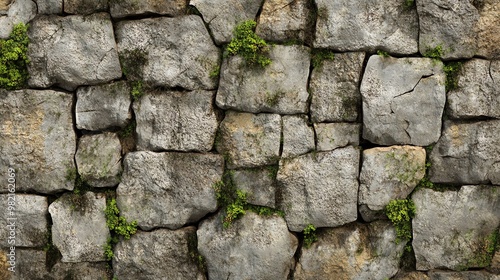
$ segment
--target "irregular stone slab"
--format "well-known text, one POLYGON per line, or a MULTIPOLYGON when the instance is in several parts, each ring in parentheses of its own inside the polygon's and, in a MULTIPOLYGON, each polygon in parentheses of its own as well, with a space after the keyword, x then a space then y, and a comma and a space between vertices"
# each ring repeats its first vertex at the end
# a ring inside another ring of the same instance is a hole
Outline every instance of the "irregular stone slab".
POLYGON ((314 135, 314 131, 312 127, 308 126, 307 122, 308 122, 307 116, 301 115, 295 115, 291 116, 282 116, 283 124, 283 146, 282 157, 293 157, 301 155, 306 153, 315 149, 314 135))
POLYGON ((207 22, 212 35, 217 45, 221 45, 230 42, 233 36, 233 31, 237 25, 246 20, 255 20, 259 9, 260 9, 262 2, 261 0, 191 0, 189 4, 195 6, 202 15, 205 22, 207 22))
POLYGON ((444 129, 443 134, 433 149, 430 155, 431 168, 429 169, 430 180, 435 183, 470 184, 484 184, 489 183, 500 185, 500 139, 498 136, 500 132, 500 120, 493 120, 484 122, 462 123, 448 121, 444 122, 444 129))
POLYGON ((1 246, 8 248, 14 245, 17 247, 43 247, 47 242, 47 222, 48 206, 47 197, 35 195, 21 194, 2 194, 0 197, 0 202, 3 207, 2 215, 0 221, 5 226, 0 227, 1 246))
POLYGON ((116 133, 107 133, 92 135, 84 135, 80 138, 77 151, 75 156, 75 160, 77 165, 78 171, 82 180, 94 187, 111 187, 119 184, 122 171, 121 158, 121 145, 116 133))
POLYGON ((358 117, 358 112, 361 101, 361 96, 359 90, 360 79, 364 61, 365 53, 358 52, 358 53, 336 53, 334 60, 324 60, 321 66, 313 69, 311 75, 310 88, 312 96, 311 103, 311 117, 313 122, 334 121, 356 121, 358 117))
POLYGON ((97 86, 83 87, 77 88, 77 99, 75 112, 76 118, 76 125, 78 129, 100 131, 117 127, 121 128, 125 127, 131 118, 130 106, 131 102, 130 97, 130 88, 126 82, 118 82, 116 83, 97 86))
POLYGON ((430 271, 429 276, 431 280, 498 280, 500 276, 492 274, 485 271, 465 271, 461 272, 441 271, 430 271))
POLYGON ((425 0, 421 1, 416 1, 419 20, 419 49, 421 54, 424 55, 430 50, 440 47, 443 53, 441 57, 446 60, 469 58, 475 55, 477 48, 477 35, 475 27, 479 19, 479 14, 471 1, 447 0, 425 0))
POLYGON ((400 280, 427 280, 431 279, 427 276, 427 274, 423 272, 411 271, 413 272, 408 272, 400 274, 399 273, 393 278, 391 279, 400 280))
MULTIPOLYGON (((398 199, 405 199, 414 189, 418 183, 425 176, 426 154, 425 149, 420 147, 406 146, 393 146, 391 147, 385 147, 368 149, 363 151, 363 159, 360 177, 360 184, 358 200, 358 204, 367 206, 363 214, 366 210, 377 211, 383 211, 385 207, 391 200, 398 199)), ((362 215, 365 221, 371 221, 368 215, 362 215)))
POLYGON ((104 211, 106 207, 106 199, 104 195, 87 192, 85 194, 79 195, 66 193, 55 201, 49 207, 49 212, 53 221, 52 230, 52 242, 58 248, 62 255, 62 262, 87 262, 105 261, 105 257, 103 251, 104 246, 110 237, 110 233, 106 223, 104 211))
POLYGON ((141 15, 156 14, 170 16, 179 16, 185 14, 187 7, 189 1, 185 0, 171 0, 167 1, 153 0, 145 0, 141 1, 131 0, 122 0, 118 1, 112 0, 109 3, 111 16, 114 18, 121 18, 129 16, 137 15, 141 15))
POLYGON ((480 17, 478 22, 476 26, 476 30, 478 38, 477 47, 477 55, 496 60, 500 59, 500 36, 496 35, 500 33, 500 17, 497 16, 500 12, 500 2, 493 0, 486 0, 482 1, 476 1, 482 4, 477 5, 478 7, 480 17))
POLYGON ((316 26, 316 33, 314 44, 314 48, 328 48, 340 51, 374 51, 378 49, 397 54, 412 54, 418 52, 418 30, 419 26, 417 13, 415 9, 408 9, 404 7, 404 1, 394 0, 371 0, 355 1, 343 0, 339 1, 321 0, 316 1, 318 10, 318 14, 316 26))
POLYGON ((235 109, 241 111, 256 113, 263 112, 270 112, 282 114, 288 114, 307 113, 308 109, 307 104, 308 97, 307 86, 307 82, 309 74, 310 56, 308 47, 296 45, 290 46, 282 46, 278 45, 271 48, 269 55, 272 61, 271 64, 263 68, 253 65, 248 65, 242 57, 238 56, 231 56, 223 60, 221 71, 221 75, 216 100, 217 106, 224 109, 235 109))
POLYGON ((80 280, 103 279, 109 279, 109 275, 112 273, 109 268, 108 264, 104 262, 95 263, 89 262, 67 263, 61 262, 57 262, 51 270, 50 275, 52 278, 47 279, 67 279, 80 280))
POLYGON ((28 83, 30 87, 44 88, 56 85, 68 90, 73 90, 80 85, 92 85, 101 84, 121 77, 122 75, 114 38, 113 26, 108 13, 99 13, 86 16, 77 15, 64 17, 54 16, 44 16, 38 17, 30 23, 28 34, 30 41, 28 48, 28 54, 30 61, 28 68, 30 76, 28 83))
POLYGON ((174 18, 155 18, 127 21, 121 21, 116 24, 116 38, 125 74, 129 79, 141 80, 154 87, 180 87, 191 90, 198 89, 214 89, 216 85, 216 80, 210 77, 210 73, 219 66, 219 50, 214 44, 200 16, 191 15, 174 18))
POLYGON ((31 0, 27 0, 5 1, 5 3, 0 3, 0 39, 7 39, 12 31, 14 26, 20 23, 26 24, 30 21, 36 16, 37 12, 37 6, 35 2, 31 0), (9 3, 11 5, 5 5, 9 3))
POLYGON ((0 139, 0 170, 7 170, 11 167, 17 171, 16 182, 16 191, 35 191, 41 193, 52 193, 64 190, 72 190, 75 182, 67 176, 68 171, 76 170, 73 157, 75 151, 76 141, 71 112, 72 102, 72 95, 55 91, 21 90, 19 91, 0 91, 0 139))
MULTIPOLYGON (((97 12, 106 11, 108 10, 108 0, 64 0, 64 12, 70 14, 89 14, 97 12)), ((112 3, 116 1, 111 0, 112 3)))
POLYGON ((311 40, 313 34, 311 28, 312 28, 311 5, 308 0, 267 0, 264 3, 259 19, 259 23, 256 28, 256 34, 267 41, 276 41, 281 42, 294 41, 307 42, 311 40))
POLYGON ((280 217, 276 215, 265 217, 252 212, 247 212, 243 217, 233 222, 229 228, 224 229, 222 225, 222 218, 220 214, 207 219, 202 222, 197 232, 199 252, 204 256, 207 262, 208 273, 209 279, 228 279, 232 280, 241 279, 286 279, 295 262, 293 257, 298 245, 298 239, 288 231, 285 221, 280 217))
POLYGON ((16 246, 15 255, 15 271, 14 273, 8 270, 12 265, 5 261, 10 259, 8 247, 0 251, 0 279, 7 280, 41 279, 48 279, 49 274, 46 268, 46 252, 42 250, 26 249, 22 249, 16 246))
POLYGON ((128 240, 122 240, 115 246, 113 262, 114 277, 121 279, 194 279, 200 280, 206 279, 203 273, 199 270, 196 262, 192 259, 191 254, 197 248, 192 248, 190 242, 196 239, 196 227, 187 227, 175 231, 164 229, 160 229, 149 232, 139 231, 128 240))
POLYGON ((282 185, 281 196, 281 206, 284 211, 288 227, 291 231, 300 232, 309 224, 319 227, 335 227, 357 220, 357 203, 359 162, 360 150, 350 146, 345 148, 341 148, 328 152, 321 152, 314 154, 307 154, 296 158, 281 160, 277 177, 278 182, 282 185))
POLYGON ((448 92, 448 107, 451 117, 458 118, 491 117, 500 119, 500 61, 490 61, 478 59, 473 59, 464 63, 458 77, 458 88, 448 92))
POLYGON ((216 150, 226 158, 227 168, 254 167, 273 164, 277 163, 279 156, 281 133, 281 116, 273 114, 260 114, 256 115, 248 113, 240 113, 229 110, 220 125, 218 138, 216 142, 216 150))
POLYGON ((183 92, 170 91, 164 92, 150 92, 144 95, 139 101, 135 102, 133 106, 136 118, 137 145, 139 150, 148 150, 157 151, 166 150, 189 151, 197 151, 206 152, 212 149, 216 134, 218 123, 212 104, 214 92, 195 90, 197 91, 183 92))
POLYGON ((486 186, 463 186, 459 191, 451 191, 439 192, 424 188, 415 192, 412 196, 416 209, 416 214, 413 220, 413 246, 415 254, 417 270, 427 270, 435 268, 447 268, 455 270, 462 270, 468 268, 475 268, 488 266, 492 256, 487 252, 488 246, 492 246, 491 236, 497 229, 500 224, 500 198, 498 194, 500 187, 486 186))
POLYGON ((266 168, 250 169, 234 170, 232 174, 232 178, 237 188, 246 192, 247 194, 247 202, 251 204, 265 206, 275 208, 275 197, 276 189, 274 179, 274 165, 266 168))
POLYGON ((34 0, 36 3, 38 10, 38 14, 62 14, 63 8, 63 0, 34 0))
POLYGON ((141 229, 148 230, 158 227, 165 227, 171 229, 177 229, 188 223, 196 222, 209 213, 217 210, 217 203, 212 185, 221 179, 224 167, 223 159, 220 155, 210 154, 170 153, 157 153, 141 151, 127 154, 124 160, 124 171, 121 182, 117 189, 117 203, 122 215, 129 221, 136 221, 141 229))
POLYGON ((303 248, 301 256, 293 278, 299 280, 312 279, 387 279, 392 277, 398 272, 400 259, 404 249, 404 243, 395 244, 396 234, 394 229, 390 222, 382 221, 379 221, 368 224, 353 223, 346 226, 332 229, 325 229, 320 231, 317 242, 313 243, 309 249, 303 248))
POLYGON ((361 124, 357 123, 315 123, 314 127, 317 137, 317 151, 328 151, 333 150, 340 147, 344 147, 349 145, 358 146, 360 137, 361 129, 361 124))
POLYGON ((397 58, 374 55, 369 58, 360 88, 363 104, 363 138, 370 141, 381 145, 408 144, 426 146, 436 142, 439 138, 441 130, 441 118, 446 100, 445 89, 445 76, 443 72, 441 62, 435 61, 428 58, 397 58))

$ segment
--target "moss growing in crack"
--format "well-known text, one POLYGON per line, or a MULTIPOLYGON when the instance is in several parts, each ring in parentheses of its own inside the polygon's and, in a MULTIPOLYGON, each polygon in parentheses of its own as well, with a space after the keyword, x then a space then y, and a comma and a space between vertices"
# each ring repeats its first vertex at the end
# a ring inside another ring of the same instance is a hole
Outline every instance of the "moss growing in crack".
POLYGON ((261 38, 255 34, 254 30, 256 26, 256 22, 252 20, 248 20, 237 25, 234 32, 234 36, 230 43, 228 44, 226 49, 229 55, 239 55, 243 57, 246 61, 248 63, 252 65, 260 65, 261 67, 265 67, 271 63, 271 59, 266 55, 269 51, 269 47, 266 41, 261 38))
POLYGON ((17 89, 21 88, 25 85, 28 78, 28 74, 27 65, 29 61, 27 54, 29 39, 27 35, 28 25, 21 23, 15 25, 7 40, 0 39, 0 88, 11 89, 17 89))
POLYGON ((128 80, 135 81, 141 80, 144 67, 147 63, 147 54, 145 51, 138 49, 132 50, 124 50, 119 56, 120 61, 123 74, 127 77, 128 80))
POLYGON ((221 71, 220 65, 216 65, 213 69, 209 74, 209 77, 213 79, 217 79, 220 75, 220 69, 221 71))
POLYGON ((425 58, 426 57, 431 58, 435 60, 440 60, 443 55, 444 55, 444 51, 442 45, 439 45, 432 49, 429 49, 423 54, 425 58))
POLYGON ((313 49, 312 52, 311 63, 312 61, 313 68, 317 68, 322 66, 323 65, 323 61, 328 60, 334 60, 335 56, 334 52, 329 50, 323 49, 313 49))
POLYGON ((458 88, 458 74, 463 65, 462 62, 446 62, 443 67, 443 71, 445 72, 446 76, 445 87, 447 92, 458 88))
POLYGON ((391 200, 385 208, 385 213, 391 221, 395 227, 396 231, 396 242, 397 244, 402 241, 406 242, 412 240, 412 226, 411 221, 415 214, 416 210, 414 203, 411 199, 403 199, 399 200, 391 200))
POLYGON ((143 82, 141 81, 134 81, 136 82, 132 82, 131 93, 132 99, 135 101, 139 100, 144 94, 143 82))
POLYGON ((494 254, 498 249, 500 244, 499 243, 499 233, 498 229, 496 229, 480 242, 478 250, 475 254, 473 258, 469 259, 467 263, 466 268, 471 268, 469 267, 478 268, 485 267, 490 265, 494 254))
POLYGON ((304 236, 304 247, 306 248, 310 248, 310 247, 313 243, 317 241, 316 229, 313 224, 309 224, 304 228, 303 232, 304 236))
POLYGON ((114 257, 113 249, 114 245, 118 243, 120 235, 127 240, 134 234, 137 232, 137 221, 127 222, 126 218, 122 216, 119 216, 120 211, 119 210, 116 203, 116 199, 111 198, 107 199, 105 211, 106 223, 111 233, 111 237, 104 246, 104 252, 106 260, 110 261, 114 257))
POLYGON ((415 0, 404 0, 403 5, 405 9, 410 9, 415 6, 415 0))
POLYGON ((124 138, 132 136, 135 131, 136 127, 136 121, 134 120, 129 123, 118 133, 120 137, 124 138))
POLYGON ((388 52, 381 50, 377 50, 377 55, 384 57, 390 57, 390 54, 389 56, 388 52))

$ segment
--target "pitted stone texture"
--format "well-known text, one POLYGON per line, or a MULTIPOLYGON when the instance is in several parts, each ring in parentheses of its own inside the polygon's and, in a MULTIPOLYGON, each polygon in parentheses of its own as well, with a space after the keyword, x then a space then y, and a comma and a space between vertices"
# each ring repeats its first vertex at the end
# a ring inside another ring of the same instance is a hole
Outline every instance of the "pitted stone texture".
POLYGON ((473 59, 464 63, 458 77, 458 88, 448 92, 448 106, 451 117, 458 118, 491 117, 496 118, 500 118, 500 61, 490 61, 478 59, 473 59))
POLYGON ((259 66, 252 65, 248 65, 242 57, 238 56, 231 56, 223 60, 221 71, 221 76, 216 100, 217 106, 226 109, 234 109, 253 113, 266 112, 285 114, 308 113, 307 102, 308 99, 307 84, 309 74, 310 56, 308 47, 295 45, 291 46, 284 46, 278 45, 271 48, 269 55, 272 61, 271 64, 263 68, 259 66))
POLYGON ((185 14, 187 8, 188 2, 187 0, 171 0, 167 1, 159 0, 144 0, 140 1, 134 0, 109 0, 110 11, 112 18, 121 18, 129 16, 155 14, 171 16, 179 16, 185 14))
POLYGON ((28 54, 30 61, 28 68, 30 76, 28 83, 30 87, 40 87, 44 88, 56 85, 68 90, 73 90, 80 85, 94 85, 104 83, 114 79, 120 78, 122 74, 115 43, 112 23, 108 14, 104 13, 98 13, 87 16, 76 15, 63 17, 55 16, 44 16, 38 17, 30 23, 28 34, 30 41, 28 48, 28 54))
POLYGON ((16 186, 17 191, 28 191, 32 190, 41 193, 51 193, 63 190, 73 190, 74 181, 67 177, 67 171, 75 169, 74 156, 76 144, 76 137, 74 132, 71 111, 73 95, 55 91, 21 90, 19 91, 0 91, 1 98, 0 103, 0 170, 7 170, 11 167, 17 171, 16 186))
MULTIPOLYGON (((1 246, 7 248, 14 245, 17 247, 43 247, 47 242, 47 222, 48 206, 47 197, 35 195, 21 194, 2 194, 0 197, 0 202, 3 207, 0 220, 4 226, 0 227, 0 237, 2 241, 1 246), (15 230, 15 236, 10 235, 15 230), (15 244, 12 243, 14 240, 15 244)), ((5 179, 7 185, 7 176, 5 179)))
POLYGON ((441 57, 445 60, 467 58, 471 58, 477 51, 477 34, 475 27, 479 19, 479 14, 477 10, 473 5, 472 1, 450 0, 423 0, 416 1, 419 18, 419 51, 423 55, 430 50, 440 47, 443 53, 441 57))
POLYGON ((191 15, 173 18, 153 18, 129 21, 121 21, 116 24, 116 38, 120 55, 124 64, 129 65, 134 65, 133 69, 127 69, 125 74, 137 79, 137 78, 154 87, 180 87, 191 90, 198 89, 215 89, 216 81, 209 75, 219 64, 219 50, 214 44, 200 16, 191 15), (141 57, 136 57, 139 53, 141 57))
POLYGON ((217 203, 212 185, 221 179, 224 167, 222 156, 211 154, 173 153, 157 153, 141 151, 128 153, 124 160, 124 171, 121 182, 117 189, 117 204, 123 216, 129 221, 136 221, 141 229, 148 230, 158 227, 165 227, 171 229, 177 229, 188 223, 197 222, 208 213, 213 212, 217 209, 217 203))
POLYGON ((164 92, 150 92, 141 97, 138 101, 134 102, 134 110, 137 124, 136 131, 139 150, 147 150, 158 151, 165 150, 188 151, 197 151, 206 152, 212 149, 217 130, 218 122, 212 104, 213 97, 215 92, 196 90, 195 91, 183 92, 170 91, 164 92))
POLYGON ((196 227, 187 227, 175 231, 164 229, 160 229, 149 232, 139 231, 128 240, 122 240, 115 246, 113 262, 114 277, 121 279, 180 279, 192 280, 190 279, 202 280, 206 279, 203 273, 199 271, 197 263, 193 261, 191 254, 195 248, 190 248, 192 240, 196 240, 196 227))
POLYGON ((259 114, 241 113, 232 111, 228 111, 223 121, 221 122, 216 143, 216 148, 218 152, 226 158, 227 168, 256 167, 265 165, 276 164, 279 158, 281 133, 281 116, 274 114, 259 114))
POLYGON ((485 271, 464 271, 460 272, 446 271, 441 271, 438 270, 434 271, 430 271, 428 274, 431 280, 496 280, 500 279, 500 276, 495 274, 491 274, 485 271))
POLYGON ((233 181, 238 189, 245 191, 247 194, 247 202, 251 204, 265 206, 275 208, 275 198, 276 188, 274 178, 275 175, 274 166, 255 169, 246 169, 234 170, 232 176, 233 181))
POLYGON ((497 35, 500 34, 500 18, 498 15, 500 12, 500 2, 496 0, 486 0, 482 1, 476 1, 481 3, 478 8, 480 17, 476 27, 476 29, 478 36, 478 46, 477 55, 496 60, 500 59, 500 36, 497 35))
POLYGON ((267 0, 264 3, 259 19, 259 23, 256 29, 256 34, 264 39, 268 41, 276 41, 281 42, 292 41, 309 42, 312 38, 312 31, 311 2, 308 0, 267 0))
POLYGON ((441 130, 441 118, 444 108, 446 98, 445 89, 445 75, 442 69, 442 64, 427 58, 397 58, 374 55, 369 58, 360 88, 363 104, 363 138, 373 143, 382 145, 407 144, 426 146, 436 142, 439 138, 441 130))
POLYGON ((111 187, 119 184, 122 171, 121 158, 121 145, 116 133, 107 133, 92 135, 84 135, 79 139, 78 148, 75 156, 78 172, 82 180, 94 187, 111 187))
POLYGON ((230 42, 233 36, 233 32, 236 26, 242 22, 248 20, 255 20, 259 9, 260 9, 262 2, 261 0, 191 0, 189 4, 196 7, 203 16, 204 21, 208 23, 209 28, 217 45, 219 45, 230 42))
POLYGON ((104 195, 89 192, 79 195, 66 193, 55 201, 49 207, 49 212, 53 221, 52 230, 52 242, 58 248, 62 255, 62 262, 90 262, 105 261, 105 257, 103 253, 103 248, 110 236, 109 230, 106 224, 106 218, 104 212, 106 205, 106 199, 104 195))
POLYGON ((5 250, 0 250, 0 279, 5 280, 19 280, 32 279, 36 280, 41 279, 51 279, 53 278, 48 278, 49 274, 46 268, 46 260, 47 262, 46 252, 42 250, 26 249, 22 249, 16 246, 15 255, 15 272, 13 273, 7 269, 11 266, 7 263, 4 263, 4 260, 8 260, 10 256, 6 255, 10 253, 8 248, 3 249, 5 250))
POLYGON ((314 44, 314 48, 327 48, 342 51, 374 51, 378 49, 397 54, 412 54, 418 52, 418 17, 415 9, 408 9, 404 7, 404 1, 394 0, 368 0, 358 1, 342 0, 338 1, 324 0, 316 0, 318 14, 316 28, 316 34, 314 44))
POLYGON ((311 117, 313 122, 334 121, 356 121, 358 117, 358 112, 361 101, 361 96, 359 91, 359 87, 365 54, 360 52, 354 53, 336 53, 334 60, 324 60, 319 68, 314 68, 311 75, 310 88, 312 96, 311 103, 311 117))
POLYGON ((429 169, 430 180, 435 183, 476 184, 482 184, 491 183, 496 185, 500 185, 500 139, 498 136, 500 133, 500 120, 494 120, 469 123, 463 123, 447 121, 444 124, 444 129, 443 134, 433 149, 430 155, 431 168, 429 169))
POLYGON ((318 241, 312 244, 309 249, 303 248, 301 256, 294 275, 294 279, 301 280, 312 279, 387 279, 392 277, 398 272, 400 259, 404 249, 404 243, 395 244, 396 234, 394 229, 390 222, 377 221, 369 224, 365 224, 353 223, 343 227, 321 230, 318 235, 318 241))
POLYGON ((131 118, 130 106, 131 102, 130 97, 130 88, 126 82, 118 82, 116 83, 100 86, 80 87, 77 91, 77 99, 75 112, 76 118, 76 125, 78 129, 98 131, 115 128, 124 128, 131 118))
POLYGON ((90 14, 98 12, 104 12, 108 10, 108 0, 64 0, 64 12, 70 14, 90 14))
MULTIPOLYGON (((61 262, 57 262, 53 267, 50 272, 50 276, 44 279, 52 280, 61 279, 83 280, 102 279, 109 279, 110 271, 108 263, 102 262, 95 263, 89 262, 67 263, 61 262)), ((35 279, 34 277, 29 279, 35 279)))
POLYGON ((62 14, 63 8, 63 0, 34 0, 36 3, 38 10, 38 14, 62 14))
POLYGON ((289 157, 295 157, 306 153, 315 149, 314 135, 314 131, 312 127, 308 125, 308 121, 307 116, 303 115, 295 115, 291 116, 282 116, 283 126, 283 146, 282 157, 286 158, 289 157))
POLYGON ((358 202, 359 205, 366 205, 368 209, 364 209, 365 211, 361 212, 362 216, 365 221, 371 221, 370 215, 363 214, 369 211, 382 211, 391 200, 398 199, 404 199, 411 193, 418 183, 425 175, 426 150, 420 147, 406 146, 393 146, 391 147, 385 147, 368 149, 363 151, 363 159, 360 177, 360 184, 358 202))
POLYGON ((35 2, 31 0, 17 0, 15 1, 2 1, 6 3, 0 3, 0 39, 4 39, 8 38, 13 29, 14 26, 20 23, 26 24, 30 21, 36 16, 37 12, 37 6, 35 2), (10 2, 10 5, 1 7, 6 4, 10 2))
POLYGON ((288 227, 291 231, 300 232, 309 224, 319 227, 335 227, 357 220, 357 207, 359 160, 360 154, 359 150, 350 146, 345 148, 341 148, 328 152, 321 152, 314 154, 307 154, 296 158, 281 160, 277 177, 278 182, 281 186, 281 207, 284 211, 288 227))
POLYGON ((361 130, 361 124, 357 123, 315 123, 314 127, 317 137, 317 151, 328 151, 333 150, 337 148, 348 146, 348 145, 357 146, 359 145, 360 134, 361 130))
POLYGON ((228 279, 232 280, 243 279, 286 279, 295 262, 293 257, 298 245, 298 239, 288 231, 285 221, 280 217, 276 215, 265 217, 252 212, 247 212, 244 216, 232 223, 228 229, 223 229, 221 213, 202 222, 197 232, 198 240, 198 250, 205 258, 207 262, 208 273, 209 279, 228 279))
POLYGON ((412 196, 416 209, 416 214, 413 220, 413 247, 415 253, 417 270, 427 270, 435 268, 447 268, 455 270, 459 270, 465 267, 470 268, 485 267, 489 265, 488 259, 492 256, 487 251, 491 243, 490 237, 497 229, 500 224, 500 187, 490 186, 462 186, 459 191, 448 191, 440 192, 424 188, 417 191, 412 196))

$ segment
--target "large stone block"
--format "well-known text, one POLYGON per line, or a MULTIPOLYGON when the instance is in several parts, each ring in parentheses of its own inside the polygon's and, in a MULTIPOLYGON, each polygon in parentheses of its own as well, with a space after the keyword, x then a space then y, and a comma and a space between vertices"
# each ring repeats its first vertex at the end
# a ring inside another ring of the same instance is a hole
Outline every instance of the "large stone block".
POLYGON ((154 14, 170 16, 179 16, 185 14, 189 0, 171 0, 167 1, 157 0, 143 0, 139 1, 135 0, 108 0, 109 2, 111 16, 114 18, 121 18, 129 16, 154 14))
POLYGON ((111 0, 112 1, 106 0, 65 0, 63 5, 65 13, 72 14, 90 14, 98 12, 106 12, 108 9, 108 2, 118 2, 111 0))
POLYGON ((350 145, 355 146, 359 146, 360 135, 361 131, 361 124, 357 123, 315 123, 314 128, 316 133, 317 143, 317 151, 328 151, 333 150, 337 148, 344 147, 350 145))
POLYGON ((30 76, 28 83, 30 87, 45 88, 56 85, 68 90, 73 90, 80 85, 94 85, 104 83, 122 76, 118 55, 114 38, 113 26, 109 15, 105 13, 98 13, 87 16, 78 15, 65 17, 53 16, 40 16, 31 22, 28 34, 30 39, 28 54, 30 61, 28 68, 30 76))
POLYGON ((476 26, 476 30, 478 38, 477 46, 478 48, 477 55, 491 59, 497 60, 500 59, 500 36, 497 35, 500 33, 500 18, 498 15, 500 12, 500 2, 496 0, 484 0, 482 1, 475 1, 475 3, 479 3, 478 8, 480 18, 476 26))
POLYGON ((76 149, 76 138, 73 126, 71 111, 73 101, 72 94, 48 90, 44 91, 32 90, 22 90, 18 91, 0 91, 0 153, 0 170, 7 171, 10 166, 16 170, 16 187, 18 191, 28 191, 32 190, 43 193, 51 193, 63 190, 72 190, 74 183, 67 175, 69 171, 75 171, 75 166, 73 157, 76 149))
POLYGON ((159 227, 165 227, 171 229, 177 229, 188 223, 197 222, 207 214, 216 210, 217 206, 213 184, 221 179, 224 168, 223 156, 211 154, 172 153, 157 153, 141 151, 128 153, 124 160, 124 171, 121 182, 117 189, 117 203, 122 215, 129 221, 136 221, 141 229, 148 230, 159 227))
POLYGON ((38 14, 62 14, 63 8, 63 0, 35 0, 37 6, 38 14))
POLYGON ((278 183, 281 184, 281 192, 280 205, 285 214, 288 227, 291 231, 300 232, 309 224, 319 227, 335 227, 357 220, 358 175, 360 150, 350 146, 345 148, 341 148, 328 152, 321 152, 314 154, 308 154, 291 159, 281 160, 277 176, 278 183))
POLYGON ((374 55, 369 58, 360 88, 363 104, 363 138, 373 143, 384 145, 407 144, 426 146, 436 142, 439 138, 441 130, 441 119, 446 99, 445 90, 445 75, 442 69, 442 63, 434 61, 428 58, 397 58, 374 55))
MULTIPOLYGON (((112 274, 111 269, 107 263, 103 262, 89 262, 67 263, 62 262, 58 261, 52 268, 50 272, 50 276, 44 279, 50 280, 63 279, 82 280, 86 280, 99 279, 101 280, 110 279, 110 275, 112 274)), ((35 279, 34 277, 29 279, 35 279)))
POLYGON ((222 108, 255 113, 264 112, 270 112, 282 114, 286 114, 307 113, 308 109, 307 102, 308 98, 307 85, 309 73, 310 57, 309 50, 307 47, 295 45, 291 46, 284 46, 278 45, 271 48, 269 55, 272 61, 271 64, 263 68, 253 65, 249 65, 241 56, 231 56, 223 60, 221 71, 221 76, 216 101, 217 105, 222 108))

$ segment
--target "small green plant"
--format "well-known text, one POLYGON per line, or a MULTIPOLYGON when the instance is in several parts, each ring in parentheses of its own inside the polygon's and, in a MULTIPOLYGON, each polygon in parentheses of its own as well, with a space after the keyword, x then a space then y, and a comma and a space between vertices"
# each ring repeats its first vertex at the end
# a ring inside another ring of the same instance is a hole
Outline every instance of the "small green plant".
POLYGON ((432 49, 428 49, 424 54, 425 57, 431 58, 437 60, 441 59, 441 58, 444 54, 443 46, 439 45, 432 49))
POLYGON ((283 94, 284 93, 278 92, 272 93, 266 92, 265 99, 266 104, 271 107, 273 107, 277 105, 283 94))
POLYGON ((215 79, 219 77, 220 73, 220 69, 221 69, 219 65, 215 66, 213 70, 209 73, 209 77, 213 79, 215 79))
POLYGON ((445 72, 446 76, 446 80, 445 84, 446 92, 458 88, 458 74, 462 66, 462 62, 446 62, 443 67, 443 71, 445 72))
POLYGON ((322 66, 324 60, 334 60, 335 56, 334 52, 329 50, 323 49, 313 49, 312 52, 312 56, 311 60, 312 62, 313 68, 317 68, 322 66))
POLYGON ((415 4, 415 0, 404 0, 404 4, 403 4, 405 9, 409 9, 413 7, 415 4))
POLYGON ((136 101, 140 99, 144 94, 143 86, 143 82, 141 81, 134 81, 136 82, 132 82, 131 95, 133 100, 136 101))
POLYGON ((135 132, 136 126, 136 121, 134 120, 129 123, 118 133, 120 137, 125 138, 131 136, 135 132))
POLYGON ((127 241, 131 236, 137 232, 137 222, 135 221, 128 223, 125 217, 119 215, 120 212, 118 208, 116 203, 116 199, 112 198, 107 200, 105 211, 106 223, 111 233, 111 238, 109 238, 104 246, 104 253, 107 260, 110 261, 114 255, 113 250, 113 246, 119 242, 119 236, 123 236, 127 241))
POLYGON ((198 248, 198 242, 196 233, 193 233, 188 236, 188 250, 189 256, 192 262, 198 266, 199 270, 205 272, 207 271, 205 258, 199 253, 198 248))
POLYGON ((235 200, 226 207, 226 216, 224 217, 223 224, 224 228, 228 228, 232 223, 235 220, 246 214, 245 207, 247 204, 247 197, 246 193, 240 190, 236 190, 236 196, 235 200))
POLYGON ((412 236, 412 228, 411 221, 415 214, 416 210, 414 203, 411 199, 402 199, 400 200, 391 200, 385 208, 385 212, 387 216, 391 221, 395 227, 396 231, 396 243, 403 241, 407 241, 411 240, 412 236))
POLYGON ((256 64, 265 67, 271 63, 271 59, 266 55, 269 51, 269 47, 266 41, 261 38, 255 34, 254 29, 256 26, 256 22, 252 20, 248 20, 237 25, 234 32, 234 36, 230 43, 228 44, 226 49, 229 55, 240 55, 250 64, 256 64))
POLYGON ((310 247, 313 243, 317 241, 316 229, 314 225, 310 224, 309 224, 304 228, 303 232, 304 236, 304 247, 306 248, 310 248, 310 247))
POLYGON ((138 49, 132 50, 125 50, 120 53, 119 57, 122 69, 123 74, 127 77, 128 80, 133 81, 138 81, 142 79, 142 75, 144 68, 148 61, 148 54, 144 50, 138 49))
POLYGON ((27 65, 29 62, 27 55, 29 40, 27 33, 28 25, 20 23, 13 27, 13 29, 8 39, 4 40, 0 38, 0 88, 11 89, 18 89, 24 86, 28 78, 28 74, 27 65))
POLYGON ((377 50, 377 55, 384 57, 390 57, 390 54, 389 56, 388 52, 381 50, 377 50))

